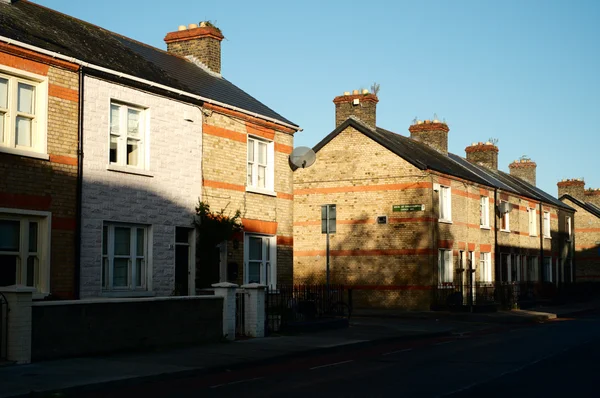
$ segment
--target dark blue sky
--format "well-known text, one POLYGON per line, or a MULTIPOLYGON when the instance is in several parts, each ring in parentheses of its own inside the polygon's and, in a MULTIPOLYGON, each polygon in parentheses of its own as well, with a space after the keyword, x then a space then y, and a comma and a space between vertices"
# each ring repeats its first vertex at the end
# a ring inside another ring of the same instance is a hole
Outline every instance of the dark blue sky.
POLYGON ((508 171, 507 164, 525 154, 538 164, 538 186, 552 194, 557 195, 556 182, 562 178, 585 177, 587 187, 600 187, 600 159, 598 155, 600 106, 600 1, 466 1, 289 1, 107 0, 101 1, 33 0, 38 3, 157 47, 165 49, 163 38, 167 32, 176 30, 178 25, 210 20, 221 28, 226 38, 222 45, 222 72, 225 77, 303 128, 296 136, 295 145, 313 146, 335 128, 333 97, 346 91, 370 87, 374 81, 380 84, 377 125, 405 135, 413 119, 431 119, 435 113, 450 125, 449 150, 464 157, 464 148, 474 141, 498 140, 500 169, 508 171))

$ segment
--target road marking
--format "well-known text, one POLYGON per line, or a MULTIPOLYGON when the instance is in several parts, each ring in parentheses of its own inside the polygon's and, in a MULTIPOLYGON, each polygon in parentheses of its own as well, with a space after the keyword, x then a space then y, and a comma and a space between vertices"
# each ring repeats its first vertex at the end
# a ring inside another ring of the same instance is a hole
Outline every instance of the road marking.
POLYGON ((398 353, 407 352, 412 350, 412 348, 408 348, 406 349, 398 350, 390 352, 389 352, 382 354, 383 356, 390 355, 398 353))
POLYGON ((264 377, 256 377, 258 378, 246 379, 240 380, 228 383, 226 383, 210 386, 211 389, 214 389, 225 386, 238 384, 246 382, 256 381, 257 380, 264 379, 264 377))
POLYGON ((344 361, 330 364, 322 365, 310 368, 310 370, 313 370, 321 368, 335 366, 351 362, 355 361, 353 360, 346 360, 348 361, 344 361))

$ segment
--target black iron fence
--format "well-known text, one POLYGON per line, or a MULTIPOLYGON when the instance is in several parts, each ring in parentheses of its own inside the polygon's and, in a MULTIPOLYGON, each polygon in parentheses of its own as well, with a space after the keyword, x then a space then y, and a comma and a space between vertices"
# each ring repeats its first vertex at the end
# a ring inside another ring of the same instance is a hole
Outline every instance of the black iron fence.
POLYGON ((445 283, 440 284, 434 288, 434 297, 433 299, 434 307, 441 308, 456 308, 468 306, 495 306, 504 309, 508 309, 515 308, 523 304, 538 300, 552 298, 554 292, 553 285, 549 283, 533 282, 476 282, 472 285, 464 284, 445 283))
POLYGON ((236 329, 236 338, 245 337, 245 299, 246 293, 244 289, 238 289, 236 292, 236 315, 235 319, 236 329))
POLYGON ((301 285, 278 285, 278 286, 267 289, 265 298, 266 320, 266 326, 267 332, 277 332, 284 329, 294 323, 315 321, 324 318, 349 317, 351 313, 351 292, 342 285, 301 285))

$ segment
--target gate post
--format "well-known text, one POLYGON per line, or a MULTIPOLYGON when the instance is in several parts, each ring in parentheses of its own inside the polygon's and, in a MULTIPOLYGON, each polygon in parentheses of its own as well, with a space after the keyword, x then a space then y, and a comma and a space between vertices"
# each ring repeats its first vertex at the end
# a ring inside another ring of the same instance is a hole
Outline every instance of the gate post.
POLYGON ((240 286, 246 290, 248 294, 246 303, 245 316, 245 330, 247 334, 252 337, 265 337, 265 290, 266 286, 258 283, 252 283, 240 286))
POLYGON ((32 287, 28 287, 21 285, 13 285, 0 288, 0 292, 4 294, 8 303, 8 307, 4 309, 8 312, 8 316, 3 319, 8 319, 8 325, 0 334, 7 332, 6 345, 6 359, 21 364, 31 363, 32 333, 32 296, 36 289, 32 287))
POLYGON ((212 287, 215 288, 215 296, 223 297, 224 300, 223 305, 223 336, 228 340, 235 340, 236 332, 236 290, 239 286, 237 284, 226 282, 222 282, 220 283, 212 284, 212 287))

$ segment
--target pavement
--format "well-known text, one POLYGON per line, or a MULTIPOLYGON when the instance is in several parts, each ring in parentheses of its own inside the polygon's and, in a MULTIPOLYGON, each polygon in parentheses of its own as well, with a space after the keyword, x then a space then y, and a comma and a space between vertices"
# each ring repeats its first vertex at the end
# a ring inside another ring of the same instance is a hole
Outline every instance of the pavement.
POLYGON ((214 373, 271 363, 286 359, 342 351, 385 342, 431 338, 438 336, 475 333, 484 333, 519 323, 531 323, 547 321, 559 317, 567 317, 600 309, 600 300, 591 302, 490 313, 458 313, 425 311, 421 312, 405 312, 389 310, 356 310, 348 328, 292 335, 283 335, 173 349, 118 354, 103 356, 64 359, 27 364, 0 367, 0 397, 60 396, 51 393, 62 393, 74 396, 79 391, 90 391, 100 388, 133 385, 150 381, 214 373))

